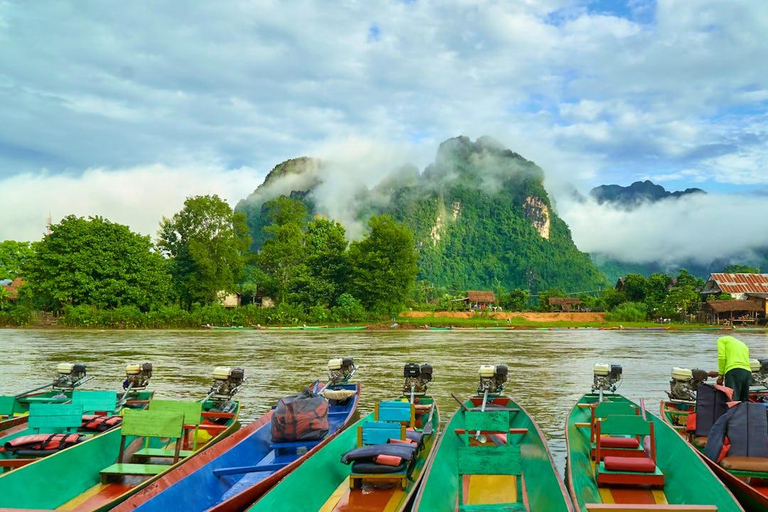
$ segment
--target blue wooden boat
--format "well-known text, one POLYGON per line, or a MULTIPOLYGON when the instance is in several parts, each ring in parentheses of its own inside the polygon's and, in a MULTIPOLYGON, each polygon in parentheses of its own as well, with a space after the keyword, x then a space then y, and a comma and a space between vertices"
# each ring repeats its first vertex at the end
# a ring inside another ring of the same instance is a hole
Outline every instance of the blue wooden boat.
POLYGON ((274 409, 224 440, 183 462, 180 466, 117 507, 115 511, 167 512, 168 510, 209 511, 241 510, 260 497, 285 476, 328 443, 354 421, 360 394, 360 384, 344 382, 340 384, 329 384, 324 393, 329 400, 329 432, 323 440, 291 443, 271 443, 271 422, 274 409))

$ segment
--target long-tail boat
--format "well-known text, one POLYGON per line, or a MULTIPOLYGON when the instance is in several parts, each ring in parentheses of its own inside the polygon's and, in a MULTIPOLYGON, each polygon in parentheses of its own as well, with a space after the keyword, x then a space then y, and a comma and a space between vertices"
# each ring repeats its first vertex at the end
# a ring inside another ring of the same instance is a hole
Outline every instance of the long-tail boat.
POLYGON ((556 470, 544 436, 531 416, 510 398, 501 394, 509 369, 503 365, 482 365, 480 369, 480 384, 477 395, 464 402, 454 395, 461 406, 452 416, 440 439, 435 456, 427 468, 423 484, 416 497, 413 510, 426 512, 455 511, 553 511, 572 511, 571 505, 562 480, 556 470))
POLYGON ((622 379, 621 366, 597 364, 595 368, 592 392, 584 395, 574 406, 568 417, 566 429, 567 456, 566 481, 576 511, 736 511, 743 510, 735 498, 689 445, 666 423, 645 410, 643 403, 639 405, 615 392, 622 379))
POLYGON ((427 364, 421 365, 410 363, 405 366, 405 383, 403 395, 395 400, 378 402, 373 413, 369 414, 339 435, 286 477, 252 506, 247 510, 258 512, 290 511, 295 512, 337 512, 359 510, 396 512, 405 510, 410 503, 434 451, 439 414, 436 402, 426 392, 428 383, 432 377, 432 367, 427 364))
MULTIPOLYGON (((727 403, 730 399, 727 394, 727 390, 705 384, 707 375, 705 371, 697 369, 673 368, 670 386, 669 399, 661 402, 660 412, 663 420, 680 434, 701 456, 713 471, 728 487, 747 511, 768 511, 768 457, 727 457, 718 462, 711 459, 702 453, 706 447, 709 430, 719 416, 728 410, 727 403), (708 411, 699 415, 699 402, 703 411, 708 411)), ((758 389, 749 395, 752 401, 763 401, 765 396, 764 389, 758 389)), ((767 364, 759 365, 756 369, 753 365, 753 371, 765 374, 767 364)))
POLYGON ((58 363, 56 376, 52 381, 27 391, 22 392, 15 395, 6 395, 0 396, 0 432, 27 422, 27 415, 32 404, 45 403, 63 403, 71 400, 73 391, 93 378, 86 376, 86 365, 81 363, 76 364, 68 363, 58 363))
POLYGON ((220 443, 185 462, 119 506, 114 511, 138 510, 143 512, 158 511, 163 512, 176 508, 188 511, 203 510, 241 510, 255 501, 284 477, 319 451, 354 421, 360 396, 360 384, 349 382, 356 370, 353 358, 348 357, 329 360, 329 381, 321 393, 328 400, 328 432, 322 439, 302 440, 291 442, 273 442, 271 428, 275 409, 270 411, 220 443))
POLYGON ((199 452, 203 447, 212 445, 236 430, 239 404, 230 397, 243 382, 242 369, 217 368, 214 374, 214 388, 229 394, 222 395, 212 394, 200 401, 150 400, 146 410, 123 408, 120 426, 13 471, 0 475, 0 508, 21 509, 56 509, 84 511, 104 511, 109 510, 178 466, 182 460, 199 452), (221 373, 229 373, 227 380, 220 379, 221 373))

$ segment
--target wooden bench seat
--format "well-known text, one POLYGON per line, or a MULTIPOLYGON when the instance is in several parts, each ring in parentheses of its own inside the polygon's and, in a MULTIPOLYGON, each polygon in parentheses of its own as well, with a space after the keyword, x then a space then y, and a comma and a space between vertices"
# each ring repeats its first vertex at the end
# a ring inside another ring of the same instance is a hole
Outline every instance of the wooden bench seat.
MULTIPOLYGON (((134 457, 141 458, 158 457, 173 458, 175 454, 175 448, 150 448, 146 447, 139 450, 134 453, 134 457)), ((179 456, 183 458, 195 453, 193 450, 179 450, 179 456)))
POLYGON ((717 506, 711 505, 684 505, 662 504, 604 504, 590 503, 586 505, 586 511, 605 512, 697 512, 717 512, 717 506))
POLYGON ((119 463, 116 463, 100 471, 102 484, 108 483, 112 478, 122 476, 153 476, 158 474, 170 467, 170 465, 156 464, 119 463))
POLYGON ((730 471, 732 470, 753 472, 764 473, 768 473, 768 458, 760 457, 752 457, 732 456, 723 458, 720 462, 720 466, 730 471))

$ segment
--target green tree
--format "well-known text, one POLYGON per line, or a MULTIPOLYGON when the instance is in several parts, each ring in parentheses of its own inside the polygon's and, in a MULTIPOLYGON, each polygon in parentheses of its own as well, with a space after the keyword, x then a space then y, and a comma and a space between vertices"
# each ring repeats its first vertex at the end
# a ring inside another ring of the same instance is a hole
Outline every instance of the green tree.
POLYGON ((25 263, 33 256, 34 252, 29 242, 19 242, 11 240, 0 242, 0 280, 13 279, 20 274, 25 263))
POLYGON ((164 217, 160 225, 158 245, 170 261, 170 267, 179 301, 188 308, 194 303, 209 304, 216 302, 220 293, 237 291, 236 284, 246 263, 250 241, 244 214, 234 213, 228 204, 216 195, 190 197, 185 201, 183 209, 170 219, 164 217))
POLYGON ((166 301, 169 291, 170 277, 167 273, 163 257, 154 251, 149 237, 134 233, 126 226, 114 223, 100 217, 83 218, 68 216, 59 223, 51 226, 51 232, 41 241, 33 244, 34 254, 26 263, 23 270, 28 290, 43 309, 60 311, 66 305, 91 305, 101 308, 114 308, 124 306, 135 306, 145 311, 166 301))
POLYGON ((364 239, 351 243, 349 251, 350 273, 349 283, 352 294, 371 312, 395 314, 403 309, 406 298, 410 295, 418 270, 417 264, 418 256, 415 249, 413 235, 410 230, 390 217, 382 215, 372 217, 368 223, 369 232, 364 239))
POLYGON ((268 277, 267 284, 268 292, 274 297, 278 304, 284 303, 290 290, 294 289, 296 293, 301 294, 302 285, 308 278, 309 271, 306 262, 305 236, 303 229, 306 221, 307 211, 303 203, 286 197, 280 196, 264 204, 264 209, 266 216, 266 224, 263 229, 267 236, 257 257, 258 264, 268 277))
POLYGON ((724 267, 722 273, 745 273, 760 274, 760 268, 756 267, 749 266, 741 264, 729 264, 724 267))
POLYGON ((305 237, 306 264, 308 268, 309 280, 312 286, 309 296, 309 304, 329 306, 335 303, 344 290, 346 282, 349 276, 349 267, 346 253, 348 244, 344 227, 338 222, 322 218, 316 218, 308 224, 305 237))
POLYGON ((511 311, 523 311, 527 308, 529 297, 530 297, 528 292, 519 288, 517 288, 508 294, 506 307, 511 311))
POLYGON ((630 274, 626 276, 624 284, 623 292, 628 301, 637 302, 644 302, 648 291, 648 283, 645 277, 640 274, 630 274))

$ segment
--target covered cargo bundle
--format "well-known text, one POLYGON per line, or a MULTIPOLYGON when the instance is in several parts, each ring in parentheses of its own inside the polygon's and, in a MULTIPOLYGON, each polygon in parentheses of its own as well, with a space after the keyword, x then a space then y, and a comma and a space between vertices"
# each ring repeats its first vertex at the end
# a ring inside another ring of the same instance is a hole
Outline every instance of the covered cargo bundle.
POLYGON ((297 395, 280 399, 272 418, 271 425, 272 442, 291 442, 323 439, 329 432, 328 410, 329 406, 326 398, 311 392, 308 388, 297 395))

